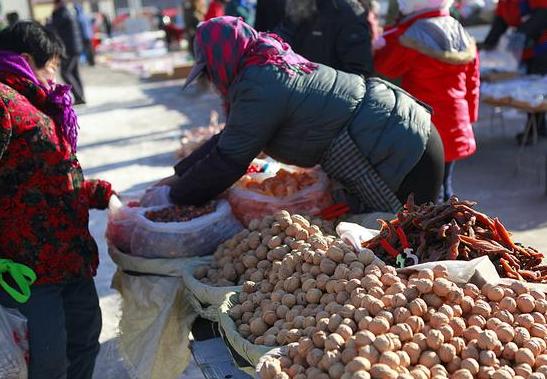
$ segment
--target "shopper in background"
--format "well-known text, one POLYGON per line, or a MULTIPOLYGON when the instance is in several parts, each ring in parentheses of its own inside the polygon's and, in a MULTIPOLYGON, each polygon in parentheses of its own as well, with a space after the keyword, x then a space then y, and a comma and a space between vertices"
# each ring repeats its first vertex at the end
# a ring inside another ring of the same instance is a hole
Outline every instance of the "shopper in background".
MULTIPOLYGON (((530 74, 547 75, 547 1, 543 0, 500 0, 497 6, 496 15, 489 32, 482 45, 485 50, 491 50, 496 48, 502 35, 511 27, 516 29, 510 36, 508 48, 518 54, 522 53, 519 57, 526 68, 526 73, 530 74)), ((547 138, 547 127, 545 113, 528 114, 528 117, 536 117, 539 135, 547 138)), ((519 144, 523 142, 524 133, 520 133, 516 136, 519 144)))
POLYGON ((257 0, 256 8, 255 23, 255 30, 262 32, 268 32, 272 31, 283 21, 285 12, 285 0, 257 0))
POLYGON ((369 27, 364 17, 365 10, 357 1, 351 0, 286 0, 284 22, 275 30, 297 53, 312 61, 324 64, 339 70, 364 76, 369 76, 373 71, 373 62, 369 27))
POLYGON ((95 56, 93 44, 93 27, 91 19, 85 11, 80 3, 75 2, 74 7, 79 28, 82 39, 84 53, 86 60, 90 66, 95 66, 95 56))
POLYGON ((83 45, 79 27, 77 22, 68 9, 64 0, 54 0, 54 10, 52 14, 50 25, 63 42, 65 50, 65 55, 61 61, 61 76, 66 83, 71 85, 73 94, 75 99, 75 104, 85 104, 85 99, 83 87, 79 71, 79 62, 80 56, 83 50, 83 45))
POLYGON ((37 280, 31 288, 31 298, 24 304, 17 303, 0 287, 0 306, 18 309, 27 319, 30 345, 29 378, 34 379, 72 378, 91 379, 99 346, 99 336, 101 329, 101 315, 97 293, 93 279, 99 263, 97 245, 89 231, 89 212, 90 208, 105 209, 108 205, 112 192, 110 183, 98 180, 85 180, 76 155, 78 132, 77 117, 73 109, 68 86, 54 83, 56 70, 63 53, 63 46, 56 35, 35 22, 20 22, 0 32, 0 234, 2 238, 0 257, 28 266, 37 274, 37 280))
POLYGON ((478 119, 479 93, 479 61, 475 43, 460 23, 449 15, 450 0, 399 0, 399 9, 404 16, 395 27, 386 30, 384 34, 385 46, 375 52, 375 67, 379 73, 390 78, 402 78, 401 86, 418 99, 433 107, 432 123, 437 127, 443 141, 445 154, 444 201, 453 195, 453 188, 452 184, 455 161, 468 157, 475 152, 476 146, 472 125, 478 119))
POLYGON ((199 23, 203 21, 206 11, 206 5, 205 0, 187 0, 183 2, 184 15, 185 35, 188 42, 188 49, 193 56, 193 43, 197 27, 199 23))
POLYGON ((205 21, 216 17, 220 17, 225 15, 225 9, 226 3, 227 3, 231 0, 212 0, 209 5, 209 7, 206 14, 205 15, 204 19, 205 21))

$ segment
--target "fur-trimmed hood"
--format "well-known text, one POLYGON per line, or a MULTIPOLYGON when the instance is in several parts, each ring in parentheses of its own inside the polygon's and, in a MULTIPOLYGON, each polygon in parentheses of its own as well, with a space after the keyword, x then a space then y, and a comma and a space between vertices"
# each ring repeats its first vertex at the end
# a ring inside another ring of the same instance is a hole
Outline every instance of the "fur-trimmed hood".
POLYGON ((414 13, 423 11, 427 10, 440 9, 449 9, 453 3, 453 0, 397 0, 400 12, 404 15, 409 15, 414 13))
POLYGON ((475 59, 477 52, 475 41, 465 30, 459 22, 453 18, 448 16, 420 19, 413 23, 404 33, 399 39, 401 44, 429 56, 451 64, 467 64, 475 59))

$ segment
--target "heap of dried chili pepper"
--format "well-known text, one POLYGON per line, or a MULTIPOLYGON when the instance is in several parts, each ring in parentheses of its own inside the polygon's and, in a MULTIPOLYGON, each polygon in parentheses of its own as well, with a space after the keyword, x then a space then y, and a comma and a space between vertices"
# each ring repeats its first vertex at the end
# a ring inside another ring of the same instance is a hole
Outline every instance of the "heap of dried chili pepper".
POLYGON ((547 282, 547 266, 541 264, 545 255, 530 247, 525 247, 512 241, 509 233, 497 218, 492 218, 474 209, 475 202, 460 200, 454 197, 441 204, 430 203, 418 206, 414 203, 412 195, 394 220, 388 221, 380 220, 381 228, 379 235, 371 240, 363 243, 363 247, 372 249, 379 258, 392 265, 396 265, 396 258, 391 250, 384 247, 389 246, 402 251, 403 247, 400 240, 401 228, 406 236, 406 241, 413 249, 420 262, 428 262, 444 260, 469 260, 486 255, 491 259, 501 276, 531 282, 547 282))

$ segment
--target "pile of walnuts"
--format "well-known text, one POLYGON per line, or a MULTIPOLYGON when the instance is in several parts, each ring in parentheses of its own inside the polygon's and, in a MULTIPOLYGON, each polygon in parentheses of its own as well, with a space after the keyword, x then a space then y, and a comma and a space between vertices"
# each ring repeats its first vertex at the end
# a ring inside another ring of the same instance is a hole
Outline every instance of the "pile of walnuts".
POLYGON ((249 227, 223 243, 215 250, 213 263, 209 266, 202 266, 195 270, 194 275, 197 279, 204 283, 215 286, 226 286, 241 285, 246 279, 258 283, 268 276, 273 261, 280 260, 292 249, 301 246, 305 240, 320 241, 327 243, 334 241, 335 237, 325 233, 334 233, 332 224, 317 218, 313 219, 298 215, 290 215, 287 211, 282 211, 273 216, 267 216, 261 220, 251 220, 249 227))

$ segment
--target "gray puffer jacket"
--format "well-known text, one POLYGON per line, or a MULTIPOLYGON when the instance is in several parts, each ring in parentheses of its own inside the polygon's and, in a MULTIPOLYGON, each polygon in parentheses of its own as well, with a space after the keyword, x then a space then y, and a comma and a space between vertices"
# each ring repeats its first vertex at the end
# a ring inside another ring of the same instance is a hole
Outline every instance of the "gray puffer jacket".
POLYGON ((176 166, 175 171, 181 178, 171 192, 174 202, 186 204, 198 204, 215 197, 229 187, 243 175, 251 161, 262 151, 281 162, 302 167, 311 167, 319 163, 332 142, 343 128, 347 127, 350 135, 362 153, 374 167, 379 175, 393 191, 397 190, 402 181, 422 156, 429 136, 431 123, 429 111, 404 91, 386 82, 376 78, 364 79, 357 75, 344 73, 322 65, 310 74, 292 76, 272 66, 255 66, 245 69, 229 92, 230 109, 225 128, 222 132, 176 166))

